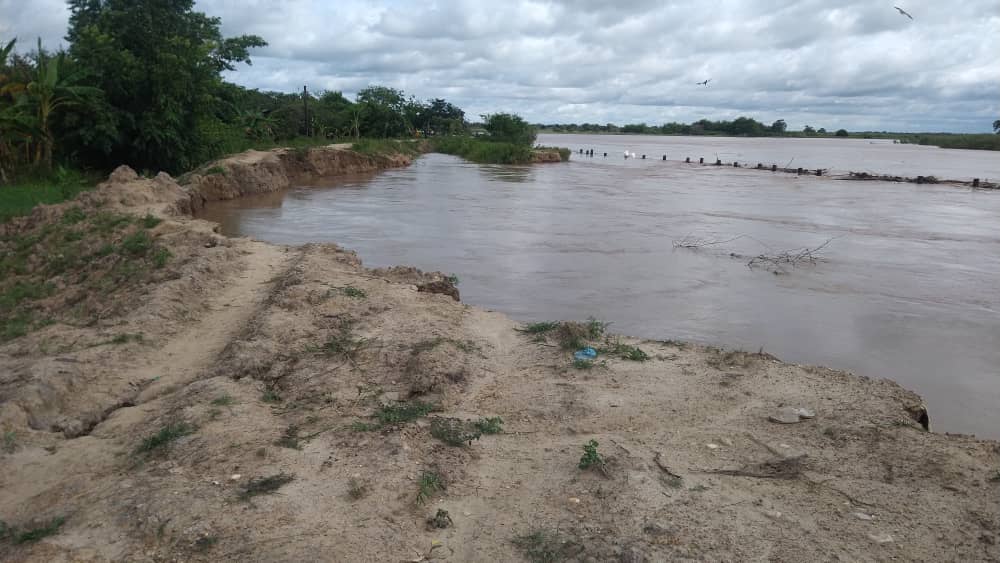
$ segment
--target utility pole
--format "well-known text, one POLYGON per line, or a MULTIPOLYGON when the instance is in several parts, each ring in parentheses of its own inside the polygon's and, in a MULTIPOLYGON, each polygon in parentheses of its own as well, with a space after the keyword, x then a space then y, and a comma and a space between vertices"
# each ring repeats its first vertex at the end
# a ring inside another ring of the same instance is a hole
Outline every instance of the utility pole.
POLYGON ((304 121, 304 133, 306 137, 310 136, 310 126, 308 108, 308 93, 307 88, 304 84, 303 89, 303 93, 304 121))

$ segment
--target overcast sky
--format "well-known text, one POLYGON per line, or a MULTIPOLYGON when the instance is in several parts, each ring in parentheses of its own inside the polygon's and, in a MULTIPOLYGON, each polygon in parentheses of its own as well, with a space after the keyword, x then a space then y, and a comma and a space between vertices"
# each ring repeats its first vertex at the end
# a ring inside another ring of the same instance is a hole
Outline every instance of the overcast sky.
MULTIPOLYGON (((488 112, 513 111, 533 122, 657 123, 751 116, 768 123, 782 117, 796 130, 806 124, 829 129, 986 132, 1000 115, 1000 0, 812 0, 682 1, 536 0, 340 1, 314 0, 197 0, 197 9, 222 18, 225 35, 255 33, 271 44, 255 53, 253 67, 243 66, 228 78, 245 86, 269 90, 340 90, 350 96, 369 84, 389 85, 422 99, 442 97, 460 106, 472 117, 488 112), (894 10, 894 3, 912 14, 912 20, 894 10), (711 78, 708 87, 694 84, 711 78)), ((0 0, 0 40, 16 34, 26 47, 39 35, 47 47, 63 45, 68 12, 62 0, 0 0)))

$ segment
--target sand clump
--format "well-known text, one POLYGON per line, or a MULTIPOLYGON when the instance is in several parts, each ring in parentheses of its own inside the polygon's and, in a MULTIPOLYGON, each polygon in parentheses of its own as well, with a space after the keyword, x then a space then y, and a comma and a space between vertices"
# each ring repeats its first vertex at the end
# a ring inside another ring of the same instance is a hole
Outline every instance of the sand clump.
MULTIPOLYGON (((172 254, 161 270, 151 266, 102 294, 90 290, 90 315, 77 322, 66 296, 88 281, 65 280, 51 295, 30 301, 31 312, 54 321, 0 344, 0 559, 7 561, 461 561, 942 560, 987 561, 1000 559, 1000 445, 992 441, 925 431, 920 422, 921 398, 890 381, 786 363, 764 353, 729 352, 698 345, 610 336, 591 321, 554 325, 535 335, 505 316, 462 304, 451 295, 418 290, 447 276, 405 268, 367 270, 353 253, 326 243, 290 248, 218 236, 210 224, 190 218, 191 194, 167 178, 141 179, 125 172, 77 202, 41 209, 3 234, 9 239, 57 224, 74 204, 89 215, 102 206, 135 219, 106 235, 114 246, 140 230, 172 254), (594 347, 600 352, 592 364, 576 364, 562 340, 594 347), (791 406, 813 415, 788 425, 768 421, 775 410, 791 406), (585 445, 594 441, 602 463, 580 468, 585 445), (19 541, 24 532, 53 528, 38 540, 19 541), (147 212, 161 221, 150 228, 139 226, 147 212), (114 338, 120 334, 143 334, 142 340, 114 338)), ((36 264, 19 276, 49 276, 36 264)))

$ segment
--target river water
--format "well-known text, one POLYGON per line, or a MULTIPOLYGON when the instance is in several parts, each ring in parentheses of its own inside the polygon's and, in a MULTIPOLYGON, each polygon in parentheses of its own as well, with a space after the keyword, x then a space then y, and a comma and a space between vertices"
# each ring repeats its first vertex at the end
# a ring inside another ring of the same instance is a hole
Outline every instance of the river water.
POLYGON ((598 318, 611 321, 613 331, 656 339, 680 339, 756 351, 761 348, 787 361, 822 365, 895 380, 926 398, 934 429, 1000 438, 1000 193, 952 186, 840 181, 828 178, 684 164, 685 157, 797 166, 962 179, 1000 179, 1000 153, 952 150, 849 139, 756 139, 570 135, 540 136, 539 143, 571 147, 575 153, 569 163, 514 167, 478 165, 438 153, 422 156, 410 167, 210 205, 203 217, 221 223, 224 232, 278 243, 333 242, 357 251, 368 266, 409 265, 457 274, 464 302, 501 311, 522 321, 598 318), (829 240, 818 262, 780 270, 747 267, 750 256, 802 247, 816 247, 829 240), (721 243, 696 249, 673 248, 685 236, 721 243), (647 155, 647 159, 624 160, 624 150, 647 155), (596 158, 575 154, 579 148, 595 149, 596 158))

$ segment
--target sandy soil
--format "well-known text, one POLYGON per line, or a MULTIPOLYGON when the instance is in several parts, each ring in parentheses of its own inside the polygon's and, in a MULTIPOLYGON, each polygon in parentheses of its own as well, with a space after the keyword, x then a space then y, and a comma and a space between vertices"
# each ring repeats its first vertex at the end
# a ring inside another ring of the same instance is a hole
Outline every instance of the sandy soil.
MULTIPOLYGON (((781 362, 771 356, 581 332, 585 323, 534 335, 502 314, 470 307, 443 293, 450 287, 443 275, 406 268, 366 270, 354 254, 329 244, 288 248, 217 236, 207 222, 190 219, 186 193, 166 177, 147 181, 122 173, 82 203, 164 218, 152 234, 174 254, 169 276, 112 290, 108 299, 130 305, 89 325, 55 323, 0 346, 0 519, 15 530, 0 541, 0 560, 18 561, 1000 561, 1000 443, 924 431, 920 398, 892 382, 781 362), (560 340, 575 335, 606 351, 589 369, 576 367, 560 340), (790 425, 768 421, 782 406, 809 409, 815 417, 790 425), (466 421, 500 416, 503 432, 475 437, 466 421), (146 335, 142 341, 89 346, 121 328, 146 335), (22 534, 64 517, 59 530, 37 541, 20 541, 22 534), (580 470, 583 446, 593 439, 603 461, 580 470), (626 344, 647 353, 647 361, 622 359, 626 344), (438 438, 449 424, 459 429, 458 446, 438 438), (429 407, 407 420, 405 405, 429 407)), ((31 230, 62 215, 57 205, 7 229, 31 230)))

